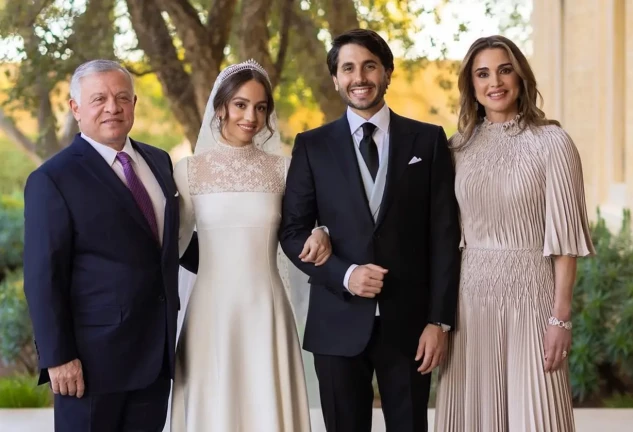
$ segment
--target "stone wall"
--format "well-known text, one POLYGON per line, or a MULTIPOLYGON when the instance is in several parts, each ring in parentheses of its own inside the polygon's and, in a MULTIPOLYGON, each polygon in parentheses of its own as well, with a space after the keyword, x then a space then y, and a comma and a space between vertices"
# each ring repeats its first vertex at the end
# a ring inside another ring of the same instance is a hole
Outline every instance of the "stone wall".
POLYGON ((616 223, 623 207, 633 207, 633 0, 534 0, 532 23, 533 27, 534 51, 531 61, 545 102, 544 108, 548 116, 560 120, 575 142, 582 158, 588 207, 591 215, 599 205, 609 220, 616 223))
POLYGON ((626 153, 625 157, 627 169, 625 175, 629 208, 633 208, 633 1, 627 0, 625 6, 625 27, 624 31, 625 35, 625 50, 626 78, 625 89, 622 90, 625 95, 625 105, 626 109, 625 120, 626 129, 625 136, 625 145, 626 153))

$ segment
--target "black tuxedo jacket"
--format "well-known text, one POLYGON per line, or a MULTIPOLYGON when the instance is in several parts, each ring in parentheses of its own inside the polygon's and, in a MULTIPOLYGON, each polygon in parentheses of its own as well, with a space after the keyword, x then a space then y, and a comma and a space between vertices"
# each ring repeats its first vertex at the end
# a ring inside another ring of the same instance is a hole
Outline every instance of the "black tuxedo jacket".
POLYGON ((347 356, 359 355, 366 346, 371 336, 377 301, 385 336, 407 354, 414 356, 422 330, 430 322, 441 322, 454 327, 460 266, 458 209, 454 193, 454 169, 443 128, 398 116, 392 112, 389 133, 390 142, 386 185, 377 221, 372 218, 364 189, 348 121, 346 115, 335 122, 297 135, 287 179, 280 232, 280 242, 285 252, 298 268, 310 276, 311 288, 309 309, 304 339, 304 348, 317 354, 347 356), (351 264, 376 264, 388 269, 382 292, 375 300, 351 295, 344 286, 344 276, 351 264), (315 224, 328 226, 334 253, 325 265, 319 267, 301 262, 298 257, 315 224), (422 160, 411 164, 414 157, 422 160))
MULTIPOLYGON (((179 260, 178 247, 179 211, 170 158, 166 152, 148 145, 132 141, 134 148, 147 163, 161 187, 166 199, 163 244, 159 245, 129 190, 95 149, 78 134, 72 144, 45 163, 29 176, 25 190, 25 212, 24 287, 33 324, 42 382, 48 381, 47 368, 57 366, 79 357, 82 363, 87 392, 94 394, 125 391, 147 387, 157 379, 166 358, 173 372, 177 315, 180 306, 177 287, 179 260)), ((197 265, 197 253, 189 255, 195 269, 197 265)))

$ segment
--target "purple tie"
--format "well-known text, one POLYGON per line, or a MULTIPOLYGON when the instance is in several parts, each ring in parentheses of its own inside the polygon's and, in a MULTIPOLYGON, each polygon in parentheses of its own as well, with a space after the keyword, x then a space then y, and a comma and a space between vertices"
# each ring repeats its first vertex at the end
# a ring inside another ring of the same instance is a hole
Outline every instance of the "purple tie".
POLYGON ((156 219, 152 203, 149 194, 133 169, 131 157, 125 152, 117 152, 117 158, 123 166, 124 173, 129 189, 132 193, 137 204, 147 221, 156 239, 159 239, 156 219))

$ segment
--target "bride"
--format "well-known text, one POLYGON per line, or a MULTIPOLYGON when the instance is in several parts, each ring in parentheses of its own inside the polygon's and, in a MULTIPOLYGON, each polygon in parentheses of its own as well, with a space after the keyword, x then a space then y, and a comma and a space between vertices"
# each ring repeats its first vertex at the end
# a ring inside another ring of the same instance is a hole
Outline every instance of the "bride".
MULTIPOLYGON (((171 432, 303 432, 311 430, 301 351, 292 309, 277 266, 278 245, 277 237, 287 164, 286 158, 280 156, 281 144, 277 129, 271 85, 264 69, 253 60, 225 68, 216 81, 208 103, 194 155, 179 161, 174 170, 174 178, 179 191, 181 224, 179 240, 181 255, 189 243, 195 226, 199 235, 200 265, 184 318, 177 352, 176 369, 171 405, 171 432)), ((331 249, 327 234, 318 228, 306 242, 302 259, 321 266, 330 257, 331 249)))

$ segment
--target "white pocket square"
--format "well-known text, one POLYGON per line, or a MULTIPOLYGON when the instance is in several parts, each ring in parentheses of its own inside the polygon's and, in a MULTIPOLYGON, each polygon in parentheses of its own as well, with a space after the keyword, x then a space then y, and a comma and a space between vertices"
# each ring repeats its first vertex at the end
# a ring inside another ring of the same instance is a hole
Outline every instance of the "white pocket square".
POLYGON ((179 192, 177 190, 174 196, 174 197, 178 197, 179 196, 179 192))
POLYGON ((409 161, 408 165, 409 163, 409 165, 417 163, 422 161, 422 159, 415 156, 409 161))

